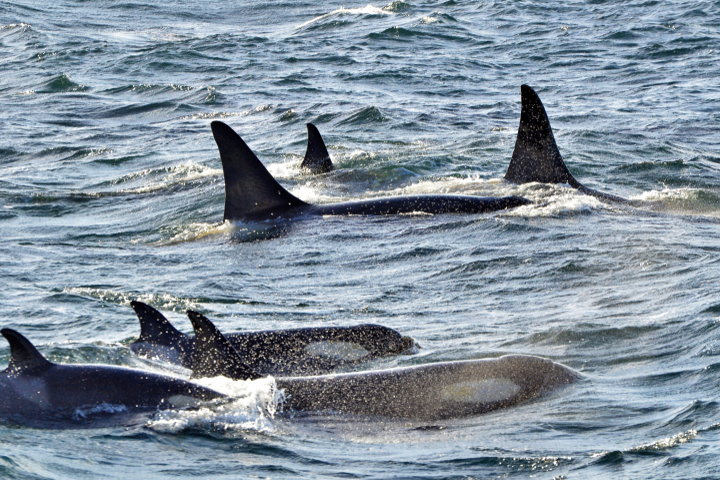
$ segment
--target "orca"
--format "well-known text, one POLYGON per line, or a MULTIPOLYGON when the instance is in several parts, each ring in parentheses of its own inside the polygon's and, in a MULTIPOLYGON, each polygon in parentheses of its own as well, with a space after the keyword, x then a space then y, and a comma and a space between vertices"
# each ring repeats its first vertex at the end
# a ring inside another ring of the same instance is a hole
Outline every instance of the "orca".
POLYGON ((322 137, 316 127, 311 123, 306 124, 308 135, 308 142, 305 156, 300 165, 301 169, 305 169, 314 174, 326 173, 332 171, 334 167, 322 137))
MULTIPOLYGON (((382 370, 313 376, 275 378, 276 386, 284 391, 283 411, 291 414, 307 412, 322 412, 413 420, 438 420, 476 415, 526 402, 578 380, 581 376, 576 371, 547 359, 523 355, 508 355, 493 359, 444 362, 382 370)), ((196 346, 193 356, 193 372, 196 377, 222 376, 240 380, 256 377, 230 342, 207 318, 196 312, 188 312, 196 335, 196 346)))
POLYGON ((522 103, 520 121, 514 149, 510 163, 504 177, 507 181, 517 184, 521 184, 533 182, 544 183, 566 184, 585 194, 604 200, 621 203, 631 203, 626 199, 586 187, 575 179, 564 162, 556 143, 546 111, 537 93, 529 85, 521 85, 521 92, 522 103))
MULTIPOLYGON (((252 370, 264 375, 290 375, 326 373, 339 368, 365 362, 378 357, 408 353, 416 347, 412 338, 403 336, 394 329, 371 323, 346 327, 317 327, 230 333, 225 335, 252 370)), ((131 305, 140 321, 141 333, 138 339, 130 345, 131 350, 141 356, 159 359, 191 369, 195 338, 178 331, 162 313, 147 304, 132 300, 131 305)))
POLYGON ((43 426, 49 426, 55 422, 74 421, 82 424, 86 413, 108 413, 152 412, 160 409, 189 407, 225 398, 223 394, 183 379, 119 366, 80 364, 56 364, 46 359, 28 339, 13 329, 5 328, 0 331, 10 344, 11 356, 7 368, 0 373, 0 418, 16 423, 43 426))
POLYGON ((210 125, 220 154, 225 180, 225 200, 224 221, 257 221, 305 216, 344 215, 388 215, 412 213, 484 213, 518 207, 531 202, 519 196, 487 197, 456 195, 425 195, 390 197, 328 204, 309 204, 291 194, 276 181, 239 135, 223 122, 213 121, 210 125))

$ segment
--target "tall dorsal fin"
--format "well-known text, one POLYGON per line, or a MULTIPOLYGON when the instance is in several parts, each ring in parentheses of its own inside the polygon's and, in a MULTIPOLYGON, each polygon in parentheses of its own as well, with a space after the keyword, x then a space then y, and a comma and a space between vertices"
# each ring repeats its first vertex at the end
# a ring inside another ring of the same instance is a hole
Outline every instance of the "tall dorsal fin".
POLYGON ((238 220, 262 218, 273 218, 292 208, 307 204, 291 194, 276 181, 237 133, 224 123, 219 121, 213 121, 211 125, 212 131, 219 150, 224 172, 226 198, 224 220, 238 220))
POLYGON ((308 141, 307 148, 304 159, 299 167, 305 168, 316 174, 329 172, 333 169, 333 165, 323 139, 318 130, 313 124, 307 123, 308 137, 308 141))
POLYGON ((137 342, 147 342, 164 345, 175 346, 182 345, 182 342, 187 341, 187 336, 175 328, 167 319, 164 315, 154 308, 144 303, 137 301, 131 301, 131 306, 134 310, 140 322, 141 332, 137 342))
POLYGON ((238 380, 252 380, 262 377, 245 365, 241 357, 227 339, 208 318, 197 312, 188 310, 187 314, 194 328, 196 337, 192 360, 192 378, 223 376, 238 380))
POLYGON ((0 331, 9 343, 11 351, 11 358, 5 372, 12 374, 29 373, 36 373, 52 366, 54 364, 47 360, 35 347, 28 339, 13 329, 5 328, 0 331))
POLYGON ((527 85, 521 85, 522 108, 519 127, 512 159, 505 175, 505 179, 511 182, 520 184, 529 182, 552 183, 566 183, 575 188, 580 188, 581 184, 571 175, 564 162, 555 141, 547 114, 539 97, 532 88, 527 85))

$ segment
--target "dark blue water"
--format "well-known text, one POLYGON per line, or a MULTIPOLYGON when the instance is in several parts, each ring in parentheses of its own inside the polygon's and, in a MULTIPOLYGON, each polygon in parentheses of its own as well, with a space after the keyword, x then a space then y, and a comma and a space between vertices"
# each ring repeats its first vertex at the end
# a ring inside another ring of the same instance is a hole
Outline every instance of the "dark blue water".
MULTIPOLYGON (((413 336, 423 347, 416 355, 375 361, 371 368, 522 353, 546 356, 581 371, 583 381, 545 399, 496 413, 434 424, 336 417, 289 418, 272 414, 271 381, 219 385, 242 397, 225 411, 168 412, 136 426, 73 430, 44 430, 0 425, 0 477, 14 479, 175 478, 621 478, 720 479, 720 163, 719 2, 537 2, 396 1, 391 3, 66 1, 54 2, 0 2, 0 310, 2 325, 19 329, 54 361, 113 363, 160 370, 163 366, 135 358, 126 346, 139 332, 129 301, 138 298, 163 310, 186 331, 185 308, 204 311, 225 331, 378 322, 413 336), (307 219, 283 229, 254 230, 248 225, 222 225, 224 190, 218 154, 208 125, 218 118, 236 129, 289 191, 310 202, 324 202, 408 193, 520 194, 537 203, 500 214, 307 219), (501 180, 511 155, 520 111, 519 85, 532 84, 545 103, 561 150, 574 176, 590 187, 644 202, 640 209, 607 204, 562 186, 507 184, 501 180), (338 169, 318 178, 299 172, 309 120, 322 131, 338 169)), ((5 365, 10 351, 0 346, 0 365, 5 365)))

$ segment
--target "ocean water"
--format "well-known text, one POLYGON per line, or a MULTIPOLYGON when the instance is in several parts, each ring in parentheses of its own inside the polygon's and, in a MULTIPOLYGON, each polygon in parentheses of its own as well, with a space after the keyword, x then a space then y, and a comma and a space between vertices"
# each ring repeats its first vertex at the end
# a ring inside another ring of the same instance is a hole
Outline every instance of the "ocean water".
MULTIPOLYGON (((541 400, 486 415, 431 424, 327 415, 295 418, 277 413, 271 380, 212 383, 239 398, 224 409, 161 413, 132 426, 47 430, 0 424, 0 479, 174 478, 541 479, 627 478, 720 479, 720 94, 720 2, 523 1, 261 2, 33 1, 0 2, 0 313, 3 326, 20 329, 53 361, 110 363, 160 370, 165 366, 133 357, 127 346, 139 332, 129 301, 139 299, 158 307, 187 332, 184 309, 200 309, 226 331, 376 322, 413 336, 422 347, 416 354, 377 360, 367 369, 522 353, 549 357, 581 372, 582 381, 541 400), (405 193, 519 194, 535 200, 533 205, 495 214, 302 219, 289 225, 223 225, 224 192, 221 166, 208 124, 217 118, 235 128, 284 186, 303 199, 318 203, 405 193), (512 185, 501 181, 514 145, 523 82, 533 86, 545 103, 561 151, 574 175, 589 187, 643 202, 639 208, 608 204, 560 185, 512 185), (338 168, 325 176, 310 176, 297 169, 306 146, 305 122, 316 123, 338 168)), ((5 365, 10 349, 0 345, 0 365, 5 365)))

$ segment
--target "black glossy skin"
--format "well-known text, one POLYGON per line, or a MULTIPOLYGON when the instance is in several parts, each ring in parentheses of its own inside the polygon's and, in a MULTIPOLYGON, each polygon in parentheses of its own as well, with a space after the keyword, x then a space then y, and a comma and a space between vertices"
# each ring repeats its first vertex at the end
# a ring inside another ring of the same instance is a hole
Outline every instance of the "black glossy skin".
POLYGON ((305 156, 300 166, 301 168, 306 170, 313 174, 320 174, 329 172, 333 170, 333 165, 323 139, 318 130, 313 124, 307 123, 308 139, 308 143, 305 156))
MULTIPOLYGON (((413 340, 388 327, 374 324, 365 324, 349 327, 319 327, 228 333, 226 337, 251 369, 261 375, 301 375, 326 373, 341 367, 365 362, 378 357, 407 353, 415 346, 413 340), (315 355, 306 348, 317 342, 341 342, 362 348, 367 352, 355 358, 341 358, 315 355)), ((178 332, 159 311, 141 302, 134 301, 130 303, 141 320, 142 332, 140 338, 129 347, 137 354, 159 359, 191 368, 195 345, 195 337, 178 332)), ((190 311, 188 315, 200 315, 190 311)))
POLYGON ((517 196, 495 197, 486 197, 451 195, 419 195, 415 196, 391 197, 367 200, 320 205, 311 205, 305 208, 300 214, 311 215, 384 215, 418 213, 440 214, 449 213, 485 213, 513 208, 531 203, 529 200, 517 196))
MULTIPOLYGON (((442 419, 475 415, 529 401, 545 393, 576 381, 580 377, 575 371, 549 360, 533 356, 509 355, 495 359, 446 362, 385 370, 302 377, 276 377, 276 385, 285 392, 284 408, 289 411, 302 412, 326 411, 335 413, 365 415, 420 420, 442 419)), ((201 315, 189 315, 196 333, 198 347, 193 366, 194 375, 211 377, 220 375, 236 379, 254 378, 254 373, 250 371, 229 341, 209 320, 201 315)))
POLYGON ((583 185, 575 179, 566 166, 557 146, 546 111, 537 93, 527 85, 521 85, 522 106, 520 122, 513 155, 504 178, 508 181, 518 184, 533 182, 567 184, 585 194, 596 197, 602 200, 620 203, 634 203, 626 199, 592 189, 583 185))
POLYGON ((23 372, 18 374, 0 373, 0 417, 15 415, 34 417, 65 415, 72 416, 78 408, 95 406, 100 404, 121 405, 134 410, 152 410, 172 407, 171 397, 185 397, 201 401, 211 400, 224 397, 220 393, 182 379, 128 368, 102 365, 72 365, 54 364, 41 372, 23 372))
POLYGON ((271 219, 291 219, 301 217, 334 215, 355 215, 359 216, 376 215, 421 214, 473 214, 486 213, 514 208, 533 203, 522 197, 516 196, 494 197, 484 197, 453 195, 418 195, 414 196, 388 197, 337 203, 323 204, 304 204, 285 209, 278 209, 272 208, 247 215, 238 218, 225 216, 229 220, 260 221, 271 219))
POLYGON ((562 365, 539 357, 519 355, 508 355, 496 359, 443 362, 413 367, 312 377, 276 378, 277 386, 285 390, 286 398, 283 406, 286 410, 303 412, 314 411, 420 420, 436 420, 477 415, 523 403, 539 397, 546 393, 577 381, 580 377, 576 372, 562 365), (482 396, 498 382, 511 385, 511 392, 494 398, 482 396))
MULTIPOLYGON (((321 327, 234 333, 227 334, 228 339, 247 363, 256 371, 265 375, 302 375, 324 373, 343 367, 365 362, 382 356, 400 354, 408 351, 413 345, 412 339, 402 336, 394 330, 378 325, 367 324, 349 327, 321 327), (328 358, 310 355, 304 350, 310 343, 327 341, 353 343, 367 350, 368 354, 356 359, 328 358)), ((192 368, 192 357, 195 346, 195 336, 187 335, 185 341, 172 347, 177 350, 177 357, 160 356, 164 360, 181 365, 186 368, 192 368)), ((157 356, 153 350, 153 346, 145 342, 137 342, 130 347, 137 354, 150 357, 157 356)))
POLYGON ((426 195, 393 197, 320 205, 309 204, 292 195, 276 181, 242 139, 228 125, 215 120, 211 126, 218 148, 222 162, 225 181, 225 208, 224 219, 231 221, 259 221, 273 219, 284 219, 308 216, 341 215, 392 215, 414 213, 439 214, 454 213, 484 213, 518 207, 531 203, 526 199, 517 196, 495 197, 460 196, 452 195, 426 195))
POLYGON ((44 421, 77 420, 80 411, 106 406, 120 407, 122 412, 146 412, 164 408, 183 407, 207 401, 225 398, 223 394, 179 378, 134 369, 104 365, 68 365, 52 363, 45 359, 26 338, 9 328, 1 331, 11 344, 11 359, 6 369, 0 373, 0 418, 21 423, 32 422, 37 424, 44 421))

